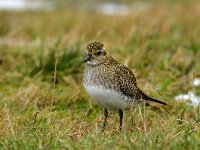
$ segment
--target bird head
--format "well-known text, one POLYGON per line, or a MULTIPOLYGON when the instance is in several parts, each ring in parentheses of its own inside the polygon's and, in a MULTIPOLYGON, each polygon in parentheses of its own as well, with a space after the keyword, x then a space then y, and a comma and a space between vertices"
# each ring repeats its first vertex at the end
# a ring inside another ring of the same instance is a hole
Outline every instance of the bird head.
POLYGON ((106 50, 104 44, 100 42, 95 42, 97 41, 89 43, 86 47, 87 58, 83 61, 86 62, 89 64, 94 65, 98 65, 104 62, 105 62, 107 55, 108 55, 106 50))

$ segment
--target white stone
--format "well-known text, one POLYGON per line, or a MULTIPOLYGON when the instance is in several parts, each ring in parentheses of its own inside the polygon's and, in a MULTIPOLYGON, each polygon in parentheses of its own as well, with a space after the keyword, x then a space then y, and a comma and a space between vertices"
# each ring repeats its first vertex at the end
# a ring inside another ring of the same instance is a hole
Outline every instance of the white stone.
POLYGON ((200 97, 199 97, 192 91, 188 91, 188 93, 186 94, 182 94, 175 96, 175 100, 180 101, 190 101, 193 106, 198 106, 200 103, 200 97))
POLYGON ((198 86, 200 86, 200 78, 195 78, 193 81, 193 85, 197 87, 198 86))

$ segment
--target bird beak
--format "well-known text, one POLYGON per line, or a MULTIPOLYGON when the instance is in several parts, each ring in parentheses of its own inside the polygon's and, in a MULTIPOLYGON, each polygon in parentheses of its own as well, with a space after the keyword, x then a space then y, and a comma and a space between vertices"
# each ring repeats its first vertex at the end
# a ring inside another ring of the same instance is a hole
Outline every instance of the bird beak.
POLYGON ((88 55, 84 61, 85 62, 89 61, 93 58, 92 55, 93 54, 88 54, 88 55))

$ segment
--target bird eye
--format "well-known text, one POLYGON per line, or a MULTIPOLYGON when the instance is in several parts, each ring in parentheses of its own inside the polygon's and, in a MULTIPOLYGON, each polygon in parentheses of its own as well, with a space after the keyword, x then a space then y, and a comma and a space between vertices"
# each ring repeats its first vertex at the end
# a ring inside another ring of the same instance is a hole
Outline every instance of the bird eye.
POLYGON ((101 53, 100 51, 96 53, 98 56, 102 54, 101 53))

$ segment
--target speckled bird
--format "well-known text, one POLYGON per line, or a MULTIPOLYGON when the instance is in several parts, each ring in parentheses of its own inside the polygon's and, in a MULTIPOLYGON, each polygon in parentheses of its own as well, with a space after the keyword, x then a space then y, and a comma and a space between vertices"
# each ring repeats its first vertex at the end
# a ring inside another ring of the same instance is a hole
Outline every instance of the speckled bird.
POLYGON ((107 50, 105 48, 104 44, 100 42, 92 42, 87 45, 86 49, 87 57, 84 62, 86 62, 85 68, 83 76, 83 82, 86 92, 92 97, 92 101, 104 108, 104 113, 105 119, 104 117, 103 131, 105 128, 106 122, 108 115, 108 110, 113 110, 119 112, 120 120, 120 131, 122 127, 123 110, 130 108, 138 104, 142 104, 149 105, 149 101, 157 102, 164 105, 168 105, 166 103, 150 97, 139 89, 137 85, 136 79, 132 71, 128 68, 120 63, 109 55, 107 50))

